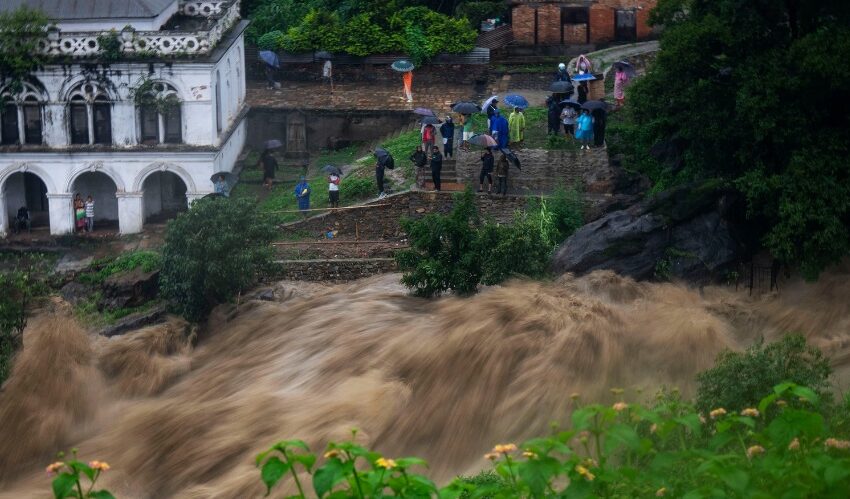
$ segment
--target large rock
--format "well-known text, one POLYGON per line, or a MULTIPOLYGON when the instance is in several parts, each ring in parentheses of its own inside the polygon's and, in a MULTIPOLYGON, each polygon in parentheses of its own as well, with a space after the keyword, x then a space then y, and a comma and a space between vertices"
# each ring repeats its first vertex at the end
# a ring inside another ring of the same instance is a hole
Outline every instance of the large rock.
POLYGON ((107 278, 102 285, 103 297, 101 305, 106 308, 112 308, 137 307, 157 297, 159 271, 144 272, 140 267, 131 271, 114 275, 107 278))
POLYGON ((708 184, 700 186, 689 186, 662 193, 651 200, 637 204, 627 209, 613 212, 581 228, 563 243, 553 258, 552 267, 556 273, 572 272, 579 274, 601 269, 611 270, 638 279, 657 277, 677 277, 697 282, 703 282, 718 279, 739 260, 744 248, 738 237, 736 228, 728 215, 731 194, 708 184))

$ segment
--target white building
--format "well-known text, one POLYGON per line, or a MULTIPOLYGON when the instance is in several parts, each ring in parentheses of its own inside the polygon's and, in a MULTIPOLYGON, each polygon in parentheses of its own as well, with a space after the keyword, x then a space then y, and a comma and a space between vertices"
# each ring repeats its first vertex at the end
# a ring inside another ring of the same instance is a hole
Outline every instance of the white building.
POLYGON ((188 203, 213 191, 212 175, 220 171, 231 171, 245 141, 245 89, 243 32, 248 22, 239 20, 239 1, 199 0, 1 0, 0 11, 10 11, 22 5, 43 10, 54 23, 40 48, 51 60, 15 93, 7 82, 0 82, 0 232, 4 236, 19 208, 27 205, 34 223, 49 224, 51 234, 66 234, 74 231, 73 196, 77 193, 95 198, 95 227, 117 223, 121 233, 138 233, 150 217, 163 217, 186 207, 188 203))

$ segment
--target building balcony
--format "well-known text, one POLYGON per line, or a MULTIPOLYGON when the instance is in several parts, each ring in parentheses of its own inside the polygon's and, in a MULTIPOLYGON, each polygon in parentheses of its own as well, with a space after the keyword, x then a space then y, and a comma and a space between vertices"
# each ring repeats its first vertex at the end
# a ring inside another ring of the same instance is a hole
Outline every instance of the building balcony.
POLYGON ((104 32, 90 31, 80 32, 62 31, 55 27, 48 29, 48 37, 39 44, 41 50, 45 55, 64 58, 85 59, 126 59, 160 57, 204 56, 210 53, 233 25, 239 20, 240 0, 179 0, 177 13, 160 29, 155 31, 137 31, 129 25, 119 32, 104 32), (104 47, 107 43, 115 47, 104 47))

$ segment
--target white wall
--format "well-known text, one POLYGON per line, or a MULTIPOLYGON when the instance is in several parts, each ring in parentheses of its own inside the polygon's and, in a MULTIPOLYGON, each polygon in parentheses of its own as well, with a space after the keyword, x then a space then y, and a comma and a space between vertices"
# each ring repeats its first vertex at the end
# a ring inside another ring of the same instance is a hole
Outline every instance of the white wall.
POLYGON ((94 31, 107 31, 114 29, 119 32, 128 24, 138 31, 155 31, 160 29, 178 10, 178 1, 176 0, 157 16, 153 18, 145 19, 135 18, 131 19, 127 18, 88 19, 70 20, 64 20, 56 23, 60 30, 71 32, 94 31))
POLYGON ((99 172, 88 172, 80 175, 75 181, 69 192, 82 194, 81 195, 84 202, 88 196, 92 196, 95 206, 95 221, 114 221, 118 220, 118 204, 116 196, 117 190, 115 183, 106 174, 99 172))

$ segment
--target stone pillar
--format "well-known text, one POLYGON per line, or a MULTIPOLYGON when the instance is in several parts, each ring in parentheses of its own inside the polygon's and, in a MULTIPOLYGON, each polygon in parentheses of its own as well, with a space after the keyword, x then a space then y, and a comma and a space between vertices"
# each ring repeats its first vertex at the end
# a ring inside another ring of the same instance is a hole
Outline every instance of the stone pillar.
POLYGON ((118 192, 116 196, 118 200, 118 206, 119 228, 121 234, 132 234, 142 232, 144 220, 143 192, 118 192))
POLYGON ((44 104, 43 135, 43 139, 46 146, 53 147, 67 146, 70 142, 70 139, 65 127, 66 119, 66 107, 62 104, 52 103, 44 104))
POLYGON ((47 193, 49 208, 50 233, 53 235, 61 235, 75 232, 74 231, 73 195, 70 193, 47 193))
POLYGON ((5 193, 3 189, 0 189, 0 238, 6 237, 9 231, 8 222, 9 224, 9 216, 7 210, 5 193))

